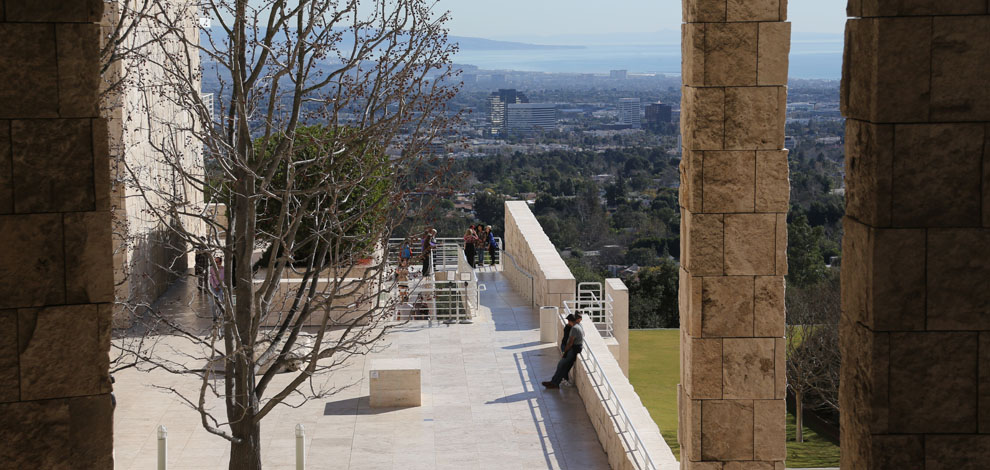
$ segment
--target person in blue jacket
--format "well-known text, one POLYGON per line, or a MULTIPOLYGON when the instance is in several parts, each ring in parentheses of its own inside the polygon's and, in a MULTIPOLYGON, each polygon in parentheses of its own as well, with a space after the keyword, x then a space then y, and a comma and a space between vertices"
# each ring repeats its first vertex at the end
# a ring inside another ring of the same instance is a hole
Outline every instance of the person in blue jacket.
POLYGON ((492 229, 492 225, 488 225, 485 230, 486 236, 485 238, 490 260, 490 265, 494 266, 496 263, 495 254, 497 249, 499 248, 492 229))

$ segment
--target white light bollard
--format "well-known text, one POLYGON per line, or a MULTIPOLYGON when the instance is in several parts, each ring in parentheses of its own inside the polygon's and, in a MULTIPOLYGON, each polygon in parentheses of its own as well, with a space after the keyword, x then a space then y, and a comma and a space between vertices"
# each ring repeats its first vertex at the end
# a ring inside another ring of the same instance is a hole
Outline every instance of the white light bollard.
POLYGON ((542 306, 539 311, 540 325, 540 341, 543 343, 556 343, 558 340, 558 332, 560 321, 559 307, 553 306, 542 306))
POLYGON ((158 461, 157 470, 167 470, 167 428, 163 425, 159 425, 157 434, 158 440, 157 453, 158 461))
POLYGON ((296 425, 295 429, 296 443, 296 470, 305 470, 305 452, 304 448, 305 438, 305 431, 303 426, 301 423, 296 425))

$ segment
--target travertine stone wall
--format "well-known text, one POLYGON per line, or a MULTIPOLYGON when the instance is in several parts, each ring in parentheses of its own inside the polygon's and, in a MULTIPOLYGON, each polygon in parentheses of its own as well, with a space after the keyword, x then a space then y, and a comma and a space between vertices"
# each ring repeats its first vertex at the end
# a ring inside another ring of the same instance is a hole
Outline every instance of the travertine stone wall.
POLYGON ((846 117, 846 213, 843 244, 841 345, 843 359, 840 395, 843 469, 985 469, 990 461, 990 126, 990 17, 986 0, 849 1, 847 26, 842 91, 843 112, 846 117))
MULTIPOLYGON (((661 435, 661 431, 642 402, 638 394, 629 381, 618 359, 610 350, 607 339, 603 338, 589 317, 581 323, 586 334, 584 350, 570 373, 601 444, 607 454, 611 470, 628 470, 652 468, 644 463, 643 451, 649 455, 657 470, 673 470, 678 468, 678 463, 668 445, 661 435), (630 427, 641 440, 642 448, 634 441, 635 437, 630 427), (619 411, 620 403, 625 416, 619 411), (592 353, 597 360, 591 358, 592 353)), ((559 343, 563 336, 563 322, 558 315, 555 319, 555 343, 559 343)))
POLYGON ((112 413, 108 367, 110 314, 113 295, 106 126, 97 109, 99 78, 98 36, 103 5, 100 0, 5 0, 0 7, 0 467, 32 469, 75 468, 112 469, 112 413))
POLYGON ((621 279, 611 278, 605 280, 604 290, 607 298, 612 298, 613 334, 615 345, 610 348, 624 375, 628 378, 629 374, 629 296, 628 288, 621 279))
POLYGON ((690 469, 784 469, 785 450, 784 276, 786 272, 786 215, 789 199, 787 150, 783 149, 790 33, 785 0, 684 0, 682 50, 682 120, 683 154, 680 185, 682 260, 680 280, 681 372, 679 437, 682 467, 690 469))
POLYGON ((535 306, 555 306, 563 308, 563 302, 574 300, 577 282, 525 201, 506 201, 505 206, 505 219, 504 250, 511 255, 519 267, 534 277, 532 288, 529 279, 515 268, 512 260, 508 259, 503 260, 503 272, 516 292, 528 298, 532 292, 532 300, 535 306))
MULTIPOLYGON (((121 49, 129 52, 107 66, 102 86, 115 86, 104 94, 100 109, 109 129, 111 205, 113 229, 115 291, 118 307, 115 311, 115 327, 130 326, 130 313, 152 304, 176 280, 194 265, 194 251, 168 226, 180 224, 192 233, 204 233, 205 227, 197 217, 185 216, 163 221, 158 213, 170 213, 166 208, 171 204, 183 205, 188 212, 195 213, 204 205, 203 189, 191 181, 204 175, 203 150, 198 130, 202 128, 196 116, 187 110, 191 107, 189 95, 200 91, 200 78, 194 75, 187 84, 164 70, 162 63, 192 70, 199 69, 199 52, 186 53, 191 44, 197 44, 199 35, 196 4, 190 0, 168 0, 162 3, 168 12, 168 20, 181 26, 169 35, 155 21, 143 21, 122 39, 121 49), (186 42, 176 40, 180 35, 186 42), (181 173, 194 176, 184 178, 181 173)), ((110 0, 101 23, 105 41, 120 21, 122 4, 130 0, 110 0)), ((125 25, 130 25, 133 20, 125 18, 125 25)))

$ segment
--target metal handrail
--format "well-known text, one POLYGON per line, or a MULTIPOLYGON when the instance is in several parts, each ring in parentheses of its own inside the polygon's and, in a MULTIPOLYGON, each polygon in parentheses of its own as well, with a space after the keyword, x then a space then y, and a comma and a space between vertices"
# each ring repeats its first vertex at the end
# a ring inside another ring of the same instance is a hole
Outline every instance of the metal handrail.
MULTIPOLYGON (((480 292, 487 289, 480 283, 474 269, 462 270, 467 267, 467 260, 459 244, 438 242, 437 247, 429 252, 430 264, 433 268, 432 275, 397 282, 396 294, 403 298, 395 314, 395 319, 429 320, 431 324, 435 321, 454 321, 469 322, 476 317, 480 306, 480 292), (443 280, 435 278, 443 271, 451 278, 443 280), (468 274, 469 278, 465 279, 464 274, 468 274)), ((389 244, 391 253, 399 245, 393 242, 389 244)), ((397 257, 389 256, 390 260, 397 257)))
POLYGON ((596 327, 604 337, 614 337, 614 325, 613 302, 611 295, 606 294, 603 300, 593 293, 588 291, 579 291, 578 299, 573 301, 569 300, 564 301, 565 305, 569 305, 572 310, 590 318, 594 322, 596 327))
MULTIPOLYGON (((640 437, 627 412, 618 398, 617 392, 602 369, 597 356, 591 348, 585 348, 581 351, 588 351, 587 355, 579 354, 579 358, 588 374, 593 386, 601 395, 607 411, 619 430, 620 435, 634 457, 633 462, 639 469, 652 470, 658 470, 659 467, 655 464, 649 451, 641 437, 640 437), (615 405, 615 414, 609 407, 610 402, 615 405), (631 435, 631 440, 622 434, 631 435), (635 458, 638 452, 641 461, 635 458), (596 373, 601 380, 596 380, 596 373), (627 431, 622 431, 623 427, 627 431)), ((560 321, 566 325, 566 314, 571 313, 570 308, 565 301, 564 312, 559 314, 560 321)))
MULTIPOLYGON (((440 253, 434 260, 435 261, 434 268, 438 265, 444 267, 452 264, 456 264, 457 254, 449 254, 453 250, 459 249, 463 243, 463 238, 456 238, 447 237, 434 239, 436 246, 433 251, 440 253), (453 261, 453 263, 448 263, 448 261, 453 261)), ((388 240, 387 253, 388 261, 393 264, 397 264, 398 258, 398 250, 404 242, 414 242, 409 244, 411 256, 416 257, 420 256, 422 252, 422 247, 421 243, 415 243, 416 239, 398 238, 391 238, 388 240)), ((502 237, 495 237, 496 243, 499 247, 496 251, 496 256, 495 263, 500 268, 502 264, 501 253, 505 251, 502 237)))
POLYGON ((465 281, 456 280, 444 281, 428 281, 428 284, 421 280, 399 283, 400 295, 406 295, 409 300, 400 304, 404 305, 396 310, 396 319, 402 317, 412 320, 447 321, 469 321, 476 317, 478 308, 480 304, 480 291, 485 290, 483 285, 475 283, 475 288, 465 281), (437 287, 438 284, 453 284, 455 287, 437 287), (468 284, 462 287, 456 285, 462 281, 468 284), (425 313, 419 313, 423 308, 427 309, 425 313), (406 289, 404 293, 400 291, 406 289))

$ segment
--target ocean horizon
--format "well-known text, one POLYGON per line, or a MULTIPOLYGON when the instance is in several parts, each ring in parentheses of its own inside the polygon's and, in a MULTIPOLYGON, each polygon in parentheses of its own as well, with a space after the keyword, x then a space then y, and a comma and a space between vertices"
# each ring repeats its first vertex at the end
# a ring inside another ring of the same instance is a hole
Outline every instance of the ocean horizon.
MULTIPOLYGON (((607 73, 611 70, 625 69, 632 73, 652 73, 679 75, 681 71, 680 44, 653 44, 649 45, 601 45, 570 49, 483 50, 461 50, 454 58, 455 63, 476 66, 484 70, 507 70, 558 73, 607 73)), ((801 79, 841 79, 842 51, 843 45, 841 41, 796 41, 791 44, 790 63, 790 78, 801 79)))

